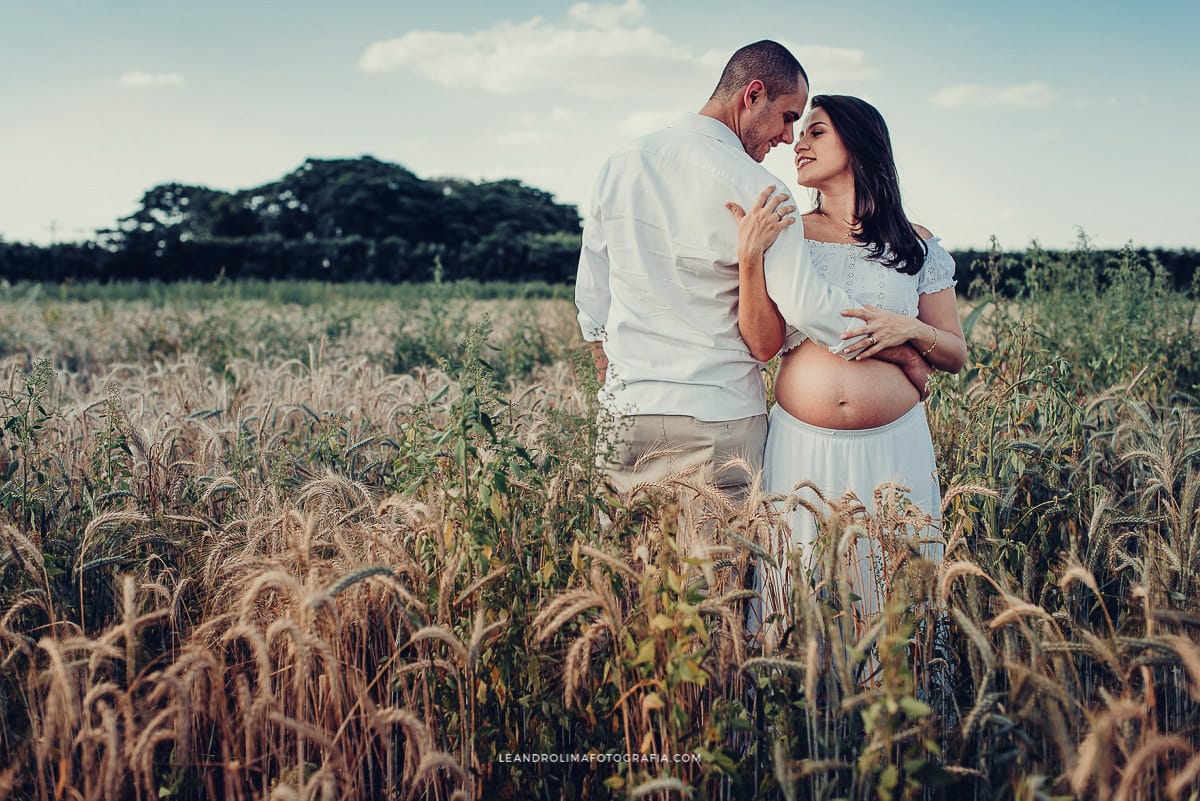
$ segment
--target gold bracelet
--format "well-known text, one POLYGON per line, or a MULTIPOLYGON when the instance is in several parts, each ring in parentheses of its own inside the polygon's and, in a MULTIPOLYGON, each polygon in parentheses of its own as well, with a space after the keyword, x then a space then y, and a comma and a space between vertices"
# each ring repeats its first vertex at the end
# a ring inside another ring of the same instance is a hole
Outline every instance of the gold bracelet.
POLYGON ((935 331, 932 344, 929 348, 920 354, 923 358, 928 356, 928 354, 932 352, 936 346, 939 329, 934 326, 934 331, 935 331))

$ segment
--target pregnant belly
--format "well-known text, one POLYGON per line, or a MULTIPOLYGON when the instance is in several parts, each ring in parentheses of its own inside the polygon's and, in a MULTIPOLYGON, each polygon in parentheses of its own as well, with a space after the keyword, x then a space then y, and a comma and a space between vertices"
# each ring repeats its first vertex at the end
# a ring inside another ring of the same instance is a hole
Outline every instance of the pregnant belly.
POLYGON ((789 414, 811 425, 842 430, 871 428, 887 424, 901 417, 919 402, 919 395, 898 366, 875 359, 868 359, 860 362, 848 361, 810 340, 784 355, 775 382, 775 399, 789 414))

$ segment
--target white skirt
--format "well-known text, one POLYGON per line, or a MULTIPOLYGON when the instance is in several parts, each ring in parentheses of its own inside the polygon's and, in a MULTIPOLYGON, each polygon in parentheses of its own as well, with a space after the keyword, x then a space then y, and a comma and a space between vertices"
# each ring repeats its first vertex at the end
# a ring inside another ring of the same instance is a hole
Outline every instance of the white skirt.
MULTIPOLYGON (((829 503, 839 504, 844 516, 861 503, 855 518, 866 512, 877 524, 866 528, 876 532, 879 520, 899 527, 918 543, 923 557, 940 562, 945 548, 940 536, 941 500, 931 437, 923 406, 919 404, 898 419, 880 427, 857 430, 828 429, 804 423, 776 404, 770 414, 764 461, 764 490, 784 497, 781 508, 794 507, 768 549, 779 565, 760 564, 754 587, 763 594, 763 617, 785 610, 790 591, 787 551, 798 552, 802 568, 811 572, 819 524, 815 512, 823 518, 834 512, 829 503), (824 502, 812 486, 796 487, 806 481, 817 487, 824 502)), ((881 609, 889 571, 886 550, 875 537, 860 537, 849 553, 846 577, 860 599, 858 614, 872 617, 881 609)), ((752 612, 750 631, 757 630, 752 612)))

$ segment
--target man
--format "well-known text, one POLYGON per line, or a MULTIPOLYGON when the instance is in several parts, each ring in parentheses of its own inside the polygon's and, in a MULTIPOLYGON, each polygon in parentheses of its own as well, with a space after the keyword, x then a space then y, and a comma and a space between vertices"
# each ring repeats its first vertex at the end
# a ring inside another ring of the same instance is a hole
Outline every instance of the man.
MULTIPOLYGON (((741 500, 761 466, 766 433, 765 390, 759 367, 783 345, 784 327, 774 309, 760 310, 767 317, 746 342, 738 331, 738 282, 763 282, 788 289, 771 296, 784 318, 835 352, 843 352, 842 332, 859 324, 839 313, 861 305, 814 275, 800 228, 784 231, 768 252, 763 272, 742 271, 737 262, 738 231, 724 204, 732 200, 746 208, 767 185, 783 185, 760 164, 772 147, 793 142, 793 128, 808 102, 808 77, 795 57, 777 42, 759 41, 733 53, 714 92, 698 114, 685 115, 671 127, 635 141, 610 157, 603 167, 585 212, 576 297, 583 337, 591 344, 602 379, 601 402, 615 421, 618 439, 606 469, 609 481, 618 493, 693 467, 713 466, 712 482, 732 500, 741 500), (726 463, 740 458, 750 465, 750 471, 726 463)), ((918 357, 905 371, 922 387, 929 368, 918 357)), ((912 354, 892 355, 897 364, 917 356, 912 354)))

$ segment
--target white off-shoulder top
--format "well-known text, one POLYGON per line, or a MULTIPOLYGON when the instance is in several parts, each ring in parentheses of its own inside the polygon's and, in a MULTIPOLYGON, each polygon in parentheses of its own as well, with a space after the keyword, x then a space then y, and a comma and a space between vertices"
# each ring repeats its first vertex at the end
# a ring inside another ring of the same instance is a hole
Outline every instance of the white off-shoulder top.
MULTIPOLYGON (((933 293, 955 286, 953 257, 940 245, 939 237, 926 239, 927 257, 919 272, 909 275, 867 257, 869 246, 853 243, 826 242, 810 240, 806 242, 815 273, 829 283, 844 290, 857 302, 911 317, 917 316, 919 295, 933 293)), ((789 323, 783 350, 787 351, 800 345, 808 337, 789 323)))

